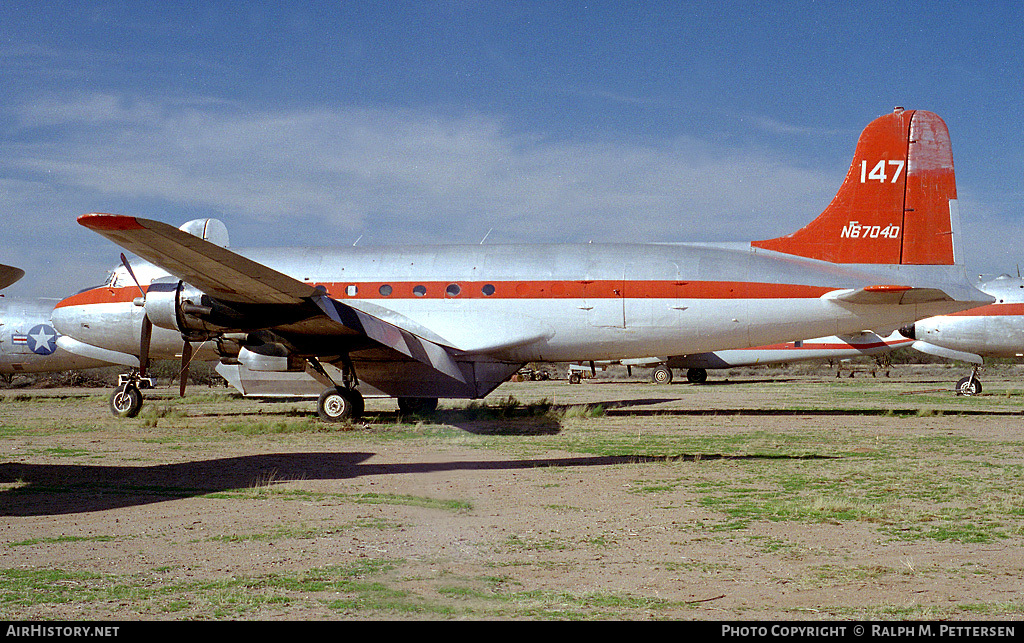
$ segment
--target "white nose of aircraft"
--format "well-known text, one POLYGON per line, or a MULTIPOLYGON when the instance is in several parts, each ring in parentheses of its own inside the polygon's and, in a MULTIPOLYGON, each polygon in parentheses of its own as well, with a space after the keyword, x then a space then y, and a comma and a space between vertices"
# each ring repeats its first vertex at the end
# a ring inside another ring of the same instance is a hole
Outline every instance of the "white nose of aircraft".
POLYGON ((115 292, 107 288, 95 288, 77 294, 67 298, 58 303, 53 312, 52 319, 54 327, 62 334, 83 343, 111 350, 137 355, 139 351, 139 343, 144 309, 134 305, 132 301, 119 301, 115 292))

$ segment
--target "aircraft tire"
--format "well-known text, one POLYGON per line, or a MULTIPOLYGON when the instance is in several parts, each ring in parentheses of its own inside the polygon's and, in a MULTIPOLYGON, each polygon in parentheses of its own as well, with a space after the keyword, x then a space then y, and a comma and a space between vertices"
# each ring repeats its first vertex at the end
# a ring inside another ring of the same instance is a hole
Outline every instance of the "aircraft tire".
POLYGON ((364 399, 358 391, 341 387, 334 387, 323 390, 318 399, 317 409, 319 418, 326 422, 341 422, 361 417, 365 407, 364 399))
POLYGON ((397 401, 400 413, 408 415, 419 414, 430 414, 437 410, 438 402, 438 398, 406 397, 398 397, 397 401))
POLYGON ((109 404, 112 414, 116 417, 129 418, 136 417, 140 411, 143 404, 144 398, 136 386, 130 384, 116 388, 109 399, 109 404))
POLYGON ((706 369, 700 368, 692 368, 687 370, 687 378, 690 383, 697 384, 704 384, 707 380, 707 373, 706 369))
POLYGON ((657 384, 668 384, 672 382, 673 378, 673 372, 667 367, 663 365, 656 367, 652 373, 652 381, 657 384))
POLYGON ((980 394, 982 391, 982 386, 980 380, 971 376, 967 376, 959 380, 956 387, 956 391, 958 395, 963 395, 968 396, 980 394))

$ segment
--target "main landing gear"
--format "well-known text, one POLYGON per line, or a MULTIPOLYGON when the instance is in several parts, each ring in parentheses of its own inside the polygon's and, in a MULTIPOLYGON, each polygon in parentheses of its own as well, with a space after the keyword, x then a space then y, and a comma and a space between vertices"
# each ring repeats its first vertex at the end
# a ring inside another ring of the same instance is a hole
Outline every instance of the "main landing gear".
MULTIPOLYGON (((664 365, 659 365, 652 373, 652 381, 657 384, 668 384, 672 382, 673 378, 673 374, 671 369, 664 365)), ((687 381, 693 384, 704 384, 707 380, 707 371, 703 368, 689 368, 686 373, 687 381)))
POLYGON ((319 417, 326 422, 340 422, 361 417, 365 409, 364 398, 357 389, 340 386, 326 388, 319 396, 317 407, 319 417))
MULTIPOLYGON (((363 415, 365 408, 364 398, 357 389, 340 386, 326 388, 319 396, 317 408, 320 419, 326 422, 340 422, 359 419, 363 415)), ((399 397, 397 400, 400 413, 404 415, 425 414, 431 413, 437 409, 438 403, 438 398, 406 397, 399 397)))

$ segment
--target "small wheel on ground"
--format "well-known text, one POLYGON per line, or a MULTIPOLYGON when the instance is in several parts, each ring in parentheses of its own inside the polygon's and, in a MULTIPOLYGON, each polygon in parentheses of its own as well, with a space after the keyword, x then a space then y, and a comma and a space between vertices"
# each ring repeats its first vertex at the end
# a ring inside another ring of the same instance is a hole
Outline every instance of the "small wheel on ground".
POLYGON ((131 384, 127 384, 116 389, 110 397, 109 402, 110 410, 115 417, 131 418, 137 416, 141 409, 144 399, 137 387, 131 384))
POLYGON ((957 394, 967 396, 980 394, 982 390, 981 382, 976 378, 969 376, 959 380, 956 388, 957 394))

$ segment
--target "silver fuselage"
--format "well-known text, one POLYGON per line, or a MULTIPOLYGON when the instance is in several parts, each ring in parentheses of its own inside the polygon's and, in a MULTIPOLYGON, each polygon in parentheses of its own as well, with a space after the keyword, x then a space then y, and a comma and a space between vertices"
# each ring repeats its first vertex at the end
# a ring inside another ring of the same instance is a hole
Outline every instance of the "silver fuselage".
MULTIPOLYGON (((991 300, 968 286, 961 266, 841 265, 763 250, 739 243, 721 244, 440 246, 430 247, 231 249, 239 254, 302 281, 324 286, 332 298, 359 306, 383 318, 401 319, 405 327, 421 328, 424 336, 466 355, 482 355, 511 362, 619 359, 707 352, 873 330, 883 334, 917 319, 969 309, 991 300), (940 287, 957 300, 905 305, 866 305, 836 301, 830 294, 880 284, 940 287)), ((141 295, 135 284, 124 279, 93 290, 95 297, 58 308, 53 317, 58 330, 82 342, 137 355, 143 308, 132 303, 141 295)), ((155 327, 150 357, 170 357, 181 351, 180 334, 155 327)), ((133 262, 141 281, 167 273, 141 262, 133 262)))

